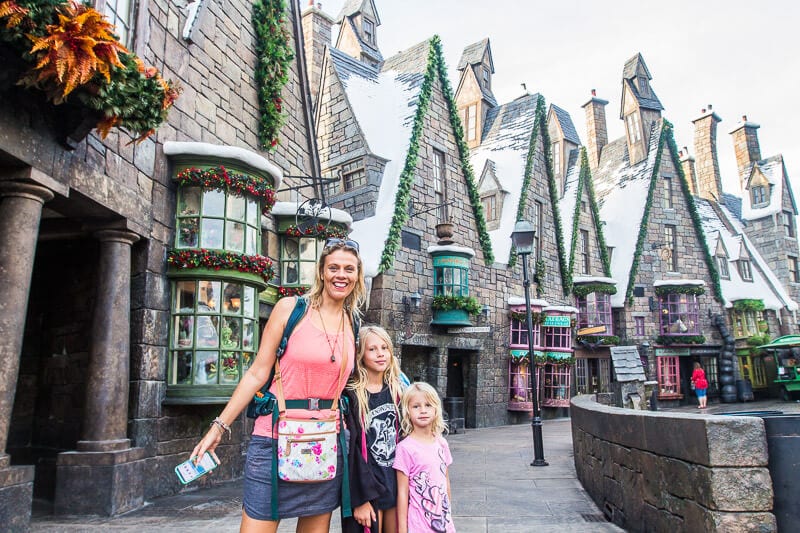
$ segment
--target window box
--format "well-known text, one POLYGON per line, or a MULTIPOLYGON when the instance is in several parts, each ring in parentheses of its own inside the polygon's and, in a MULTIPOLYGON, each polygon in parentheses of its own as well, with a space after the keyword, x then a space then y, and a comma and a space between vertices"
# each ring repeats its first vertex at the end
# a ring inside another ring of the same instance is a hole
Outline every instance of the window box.
POLYGON ((442 309, 433 309, 433 319, 431 323, 435 325, 462 326, 472 326, 472 323, 469 319, 469 314, 464 309, 450 309, 446 310, 442 309))

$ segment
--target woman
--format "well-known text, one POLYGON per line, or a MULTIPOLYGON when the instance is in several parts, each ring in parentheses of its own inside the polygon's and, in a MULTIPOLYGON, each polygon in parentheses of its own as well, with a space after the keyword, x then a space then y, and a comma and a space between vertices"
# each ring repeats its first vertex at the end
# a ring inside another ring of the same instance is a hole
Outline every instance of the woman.
MULTIPOLYGON (((358 244, 353 241, 333 238, 327 241, 318 261, 315 280, 307 296, 309 309, 293 331, 280 362, 282 384, 287 398, 334 398, 342 391, 346 380, 340 380, 342 357, 346 358, 345 377, 351 373, 355 358, 355 342, 350 314, 357 311, 365 299, 366 291, 358 244)), ((257 418, 246 459, 242 521, 239 531, 249 533, 275 533, 281 519, 298 517, 297 532, 321 533, 329 531, 331 512, 340 505, 343 450, 339 450, 339 466, 335 480, 315 483, 278 482, 278 520, 271 520, 271 461, 275 444, 271 414, 257 418)), ((276 360, 276 351, 288 319, 296 303, 295 298, 284 298, 277 302, 267 322, 256 358, 239 383, 225 407, 192 453, 192 457, 201 457, 207 450, 218 459, 214 451, 224 434, 268 378, 276 360)), ((330 410, 309 411, 304 409, 289 409, 288 413, 294 418, 324 418, 330 410)), ((270 391, 274 393, 277 384, 273 381, 270 391)))
POLYGON ((707 395, 708 383, 703 368, 699 362, 694 362, 694 369, 691 377, 691 381, 699 402, 698 408, 703 409, 707 408, 707 395))

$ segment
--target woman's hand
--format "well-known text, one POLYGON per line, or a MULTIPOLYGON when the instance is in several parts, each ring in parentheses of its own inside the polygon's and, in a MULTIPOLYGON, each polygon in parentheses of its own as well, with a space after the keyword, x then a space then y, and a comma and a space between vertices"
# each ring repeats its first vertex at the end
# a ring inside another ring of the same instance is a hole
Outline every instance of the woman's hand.
POLYGON ((362 527, 369 527, 377 518, 374 510, 370 502, 365 502, 365 503, 353 509, 353 517, 362 527))
POLYGON ((218 463, 221 463, 215 452, 216 447, 220 443, 222 436, 221 429, 216 424, 211 426, 201 441, 194 448, 191 455, 195 460, 196 465, 207 450, 209 452, 218 463))

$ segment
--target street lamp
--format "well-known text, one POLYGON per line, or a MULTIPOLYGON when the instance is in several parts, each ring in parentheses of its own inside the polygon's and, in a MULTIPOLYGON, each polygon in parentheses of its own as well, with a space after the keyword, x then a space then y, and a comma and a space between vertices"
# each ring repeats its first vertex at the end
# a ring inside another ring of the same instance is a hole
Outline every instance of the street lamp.
POLYGON ((532 427, 534 450, 534 459, 530 466, 549 466, 544 459, 542 431, 542 422, 538 402, 538 374, 535 370, 535 360, 533 340, 531 303, 529 291, 530 283, 528 271, 528 256, 533 252, 534 244, 535 230, 532 224, 526 221, 517 221, 511 235, 512 243, 517 253, 522 259, 523 283, 524 287, 530 362, 529 366, 531 375, 530 380, 532 395, 532 418, 531 423, 532 427))

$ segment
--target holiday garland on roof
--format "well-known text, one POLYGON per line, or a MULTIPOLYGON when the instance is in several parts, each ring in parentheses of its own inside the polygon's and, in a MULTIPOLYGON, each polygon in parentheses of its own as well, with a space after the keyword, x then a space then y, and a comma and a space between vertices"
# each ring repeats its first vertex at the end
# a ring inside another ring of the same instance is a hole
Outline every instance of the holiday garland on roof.
POLYGON ((603 231, 603 223, 601 220, 595 194, 591 172, 585 148, 581 148, 581 165, 580 178, 586 184, 590 207, 597 233, 597 238, 599 242, 601 260, 605 276, 612 277, 611 270, 610 259, 608 254, 608 250, 603 231))
POLYGON ((762 299, 742 299, 733 302, 733 309, 738 312, 760 312, 764 310, 765 306, 762 299))
POLYGON ((492 264, 494 258, 472 169, 468 159, 469 151, 463 139, 463 131, 453 99, 441 50, 441 44, 438 36, 434 36, 430 41, 427 66, 417 101, 417 108, 413 123, 409 147, 402 173, 401 173, 395 198, 395 206, 389 231, 381 258, 379 271, 384 272, 392 267, 395 255, 400 245, 401 229, 408 219, 408 204, 416 172, 425 118, 433 95, 433 86, 437 75, 442 86, 442 90, 449 109, 451 122, 459 151, 460 160, 478 229, 479 239, 484 255, 485 263, 492 264))
POLYGON ((274 150, 278 143, 278 133, 285 119, 282 109, 282 91, 288 80, 294 53, 290 45, 291 35, 284 25, 285 20, 286 4, 284 0, 260 0, 254 3, 252 19, 256 38, 256 62, 255 77, 258 89, 259 116, 259 141, 264 150, 274 150))
POLYGON ((570 278, 570 290, 572 286, 572 280, 575 264, 575 254, 577 245, 580 222, 581 205, 584 180, 583 181, 584 176, 583 167, 580 170, 576 193, 576 200, 573 207, 573 211, 571 241, 569 251, 569 261, 568 270, 570 278))

